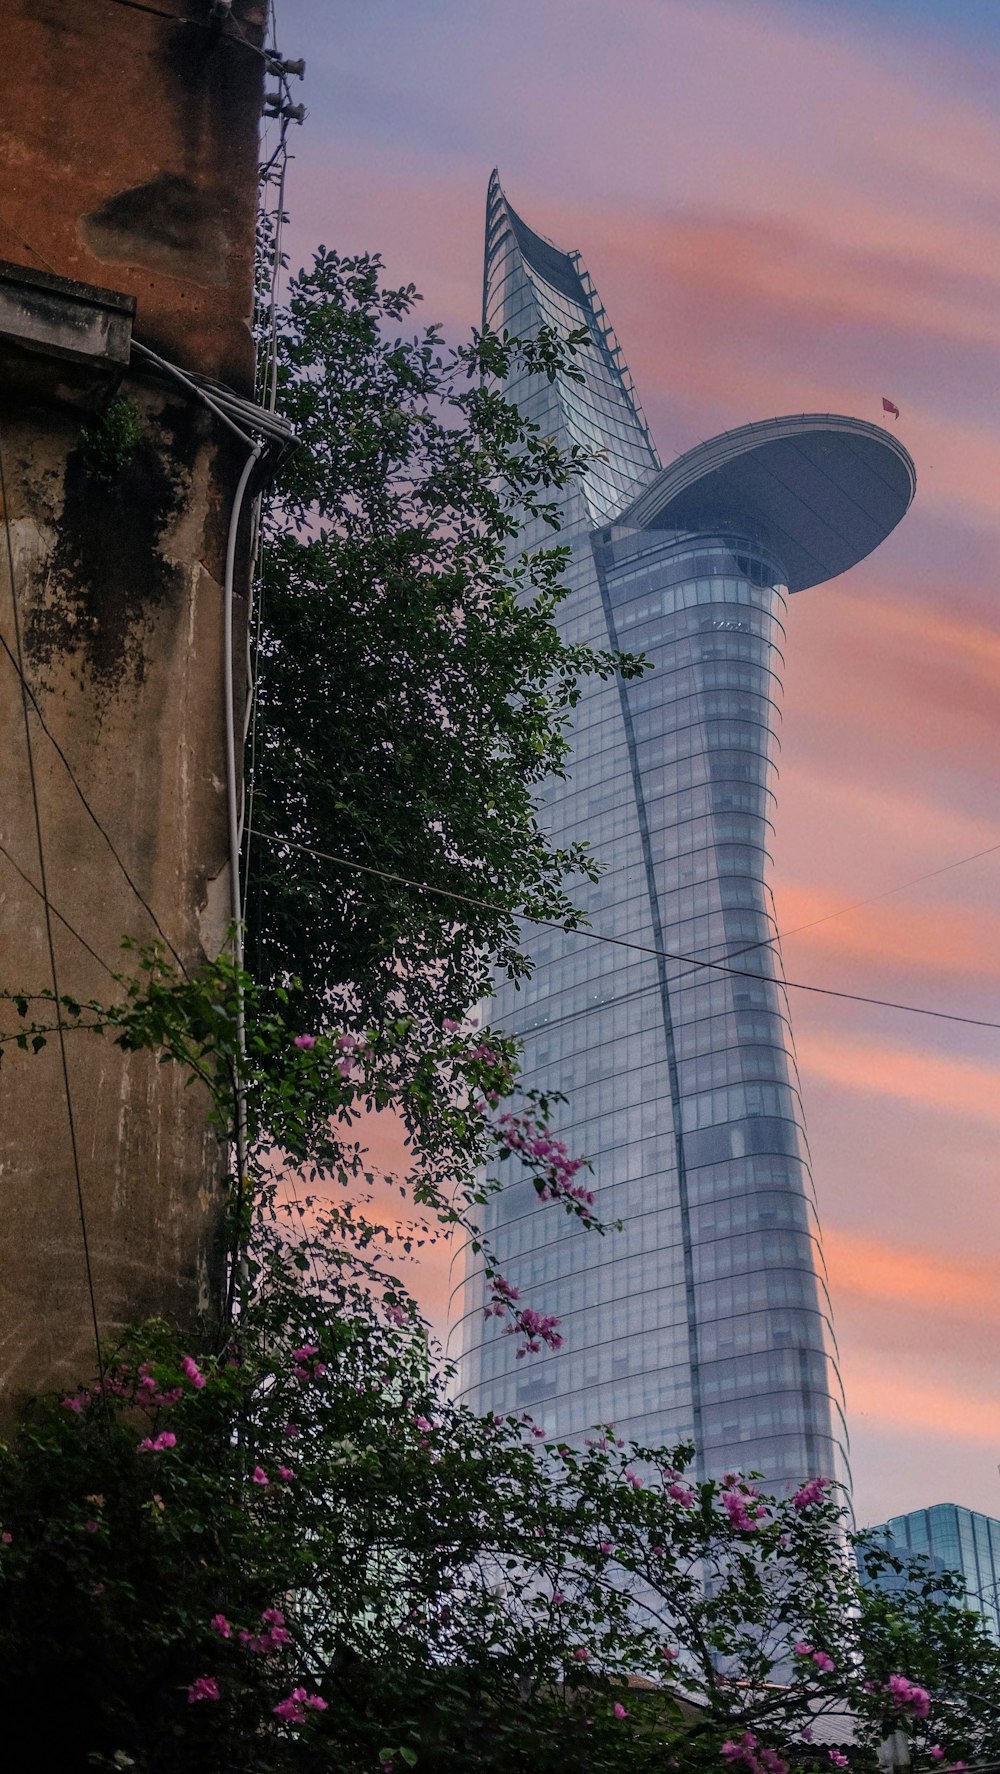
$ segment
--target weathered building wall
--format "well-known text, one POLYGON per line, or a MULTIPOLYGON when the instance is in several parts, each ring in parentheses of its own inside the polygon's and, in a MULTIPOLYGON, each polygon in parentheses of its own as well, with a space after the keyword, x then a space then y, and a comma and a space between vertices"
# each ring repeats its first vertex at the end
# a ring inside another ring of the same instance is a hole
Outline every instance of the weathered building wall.
MULTIPOLYGON (((0 542, 0 636, 16 656, 15 594, 30 696, 29 723, 60 990, 82 997, 114 998, 121 938, 165 941, 189 970, 220 948, 230 916, 222 657, 224 545, 242 449, 183 389, 149 379, 134 360, 119 390, 125 435, 117 451, 102 445, 100 422, 0 373, 0 457, 6 494, 0 542)), ((5 103, 1 127, 0 258, 135 297, 134 337, 179 365, 251 393, 253 358, 250 326, 264 3, 236 0, 231 18, 212 22, 210 0, 161 0, 148 10, 112 0, 7 0, 4 10, 5 103)), ((80 1033, 66 1037, 70 1087, 97 1313, 106 1342, 129 1320, 157 1313, 196 1328, 211 1318, 221 1278, 221 1157, 203 1098, 178 1072, 80 1033)), ((73 1380, 94 1371, 94 1347, 70 1127, 57 1042, 34 1057, 7 1051, 0 1077, 0 1410, 22 1391, 73 1380)), ((52 985, 20 685, 10 654, 0 649, 0 985, 40 990, 52 985)), ((237 625, 244 623, 249 553, 244 543, 237 584, 237 625)))

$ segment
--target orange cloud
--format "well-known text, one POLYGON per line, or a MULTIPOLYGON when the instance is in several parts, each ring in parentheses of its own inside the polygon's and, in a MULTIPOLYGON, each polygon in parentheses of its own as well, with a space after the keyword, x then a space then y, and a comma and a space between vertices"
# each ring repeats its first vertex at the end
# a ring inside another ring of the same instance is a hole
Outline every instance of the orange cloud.
MULTIPOLYGON (((885 1360, 878 1351, 866 1351, 862 1356, 855 1354, 845 1366, 844 1378, 849 1412, 872 1416, 882 1427, 895 1426, 911 1431, 918 1430, 933 1438, 955 1438, 1000 1447, 1000 1396, 972 1390, 962 1385, 930 1378, 919 1372, 908 1373, 897 1364, 887 1373, 885 1360)), ((960 1473, 953 1482, 960 1484, 960 1473)))
POLYGON ((924 1108, 936 1109, 959 1116, 971 1116, 1000 1125, 1000 1070, 994 1065, 951 1058, 943 1054, 859 1040, 852 1041, 814 1029, 798 1041, 798 1057, 803 1079, 817 1078, 850 1091, 891 1097, 924 1108))
POLYGON ((838 623, 849 629, 855 640, 863 632, 868 647, 880 646, 931 658, 940 670, 943 659, 951 667, 961 667, 972 679, 985 681, 994 696, 1000 693, 1000 629, 949 612, 946 606, 952 589, 943 584, 940 593, 943 608, 935 609, 925 601, 915 602, 907 586, 879 582, 877 597, 870 586, 863 591, 847 585, 838 586, 831 604, 838 623))
POLYGON ((803 948, 823 951, 830 956, 851 957, 885 967, 910 968, 917 971, 995 978, 1000 974, 1000 916, 982 910, 945 904, 921 909, 894 897, 852 910, 842 910, 844 898, 824 888, 785 882, 780 892, 780 926, 798 955, 803 948))
POLYGON ((865 243, 842 225, 835 233, 787 210, 756 216, 687 210, 666 218, 654 212, 601 217, 601 230, 619 260, 649 293, 655 287, 670 306, 681 308, 697 332, 726 340, 718 327, 720 311, 738 320, 738 336, 790 327, 816 350, 819 341, 833 328, 853 327, 890 333, 896 342, 908 335, 994 349, 998 278, 990 276, 988 257, 981 259, 978 275, 956 269, 941 241, 939 223, 912 224, 889 245, 876 224, 865 243))
MULTIPOLYGON (((858 773, 860 786, 883 779, 887 767, 895 770, 908 759, 926 759, 923 775, 960 763, 972 774, 989 770, 996 743, 997 708, 1000 703, 1000 638, 995 628, 939 610, 876 578, 877 568, 859 567, 852 581, 795 601, 791 615, 788 715, 785 740, 794 767, 808 747, 838 759, 855 738, 863 740, 865 767, 858 773), (796 655, 797 640, 809 649, 806 659, 796 655), (798 604, 808 601, 796 634, 798 604)), ((941 586, 942 606, 954 595, 949 586, 941 586)))
POLYGON ((852 773, 846 774, 826 759, 823 767, 793 759, 790 765, 783 760, 781 799, 783 809, 791 782, 796 795, 811 804, 821 806, 825 817, 833 817, 839 824, 846 816, 880 834, 894 852, 907 847, 930 868, 971 855, 1000 843, 1000 826, 992 817, 970 815, 954 805, 929 798, 924 786, 919 794, 908 792, 901 783, 886 783, 873 772, 870 780, 860 780, 852 773))
POLYGON ((945 1312, 1000 1327, 1000 1291, 997 1287, 995 1263, 947 1259, 829 1225, 823 1235, 824 1252, 833 1288, 838 1296, 848 1294, 884 1305, 889 1303, 927 1313, 945 1312))

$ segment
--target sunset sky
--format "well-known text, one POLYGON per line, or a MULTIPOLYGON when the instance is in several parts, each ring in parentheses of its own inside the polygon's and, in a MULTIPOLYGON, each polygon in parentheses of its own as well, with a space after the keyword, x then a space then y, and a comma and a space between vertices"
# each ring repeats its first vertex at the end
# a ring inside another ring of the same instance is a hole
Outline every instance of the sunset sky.
MULTIPOLYGON (((307 58, 307 125, 296 132, 288 196, 296 264, 317 244, 383 252, 391 279, 417 282, 426 312, 457 339, 480 319, 485 183, 496 163, 511 200, 535 229, 582 253, 617 330, 663 460, 724 429, 783 412, 841 412, 879 422, 883 394, 900 406, 899 435, 916 460, 919 492, 909 516, 869 564, 794 602, 789 634, 775 885, 788 977, 1000 1022, 1000 852, 846 913, 843 909, 1000 842, 1000 599, 996 590, 1000 509, 1000 120, 1000 6, 979 0, 479 0, 278 0, 281 50, 307 58)), ((1000 1032, 800 994, 793 996, 796 1037, 847 1394, 859 1520, 948 1500, 1000 1515, 1000 1296, 996 1260, 1000 1221, 1000 1032)), ((425 1265, 421 1286, 432 1311, 442 1298, 440 1265, 425 1265)))

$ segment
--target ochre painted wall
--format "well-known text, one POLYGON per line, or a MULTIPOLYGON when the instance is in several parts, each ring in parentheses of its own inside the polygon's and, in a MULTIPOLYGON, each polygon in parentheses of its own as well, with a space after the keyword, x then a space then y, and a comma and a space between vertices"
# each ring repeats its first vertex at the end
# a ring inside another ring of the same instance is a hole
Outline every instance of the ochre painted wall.
MULTIPOLYGON (((38 706, 29 715, 60 988, 80 996, 115 997, 121 938, 165 940, 189 970, 222 946, 229 912, 222 675, 224 546, 242 449, 181 389, 151 380, 134 365, 119 391, 130 405, 134 445, 111 475, 98 470, 84 415, 26 399, 0 380, 0 438, 9 531, 0 531, 0 635, 17 652, 6 552, 9 532, 27 681, 38 706)), ((8 0, 4 10, 4 105, 1 126, 0 257, 136 297, 135 336, 178 364, 252 393, 251 298, 264 4, 236 0, 232 20, 212 29, 209 0, 151 0, 148 10, 114 0, 8 0)), ((66 1043, 97 1313, 108 1345, 125 1322, 156 1313, 190 1326, 193 1339, 210 1325, 221 1282, 221 1156, 202 1095, 177 1071, 77 1032, 66 1043)), ((78 1204, 58 1046, 54 1039, 37 1057, 6 1051, 0 1077, 0 1411, 26 1390, 88 1378, 96 1366, 78 1204)), ((9 656, 0 650, 0 984, 39 992, 51 985, 19 679, 9 656)), ((238 579, 236 658, 242 661, 249 557, 244 541, 238 579)))

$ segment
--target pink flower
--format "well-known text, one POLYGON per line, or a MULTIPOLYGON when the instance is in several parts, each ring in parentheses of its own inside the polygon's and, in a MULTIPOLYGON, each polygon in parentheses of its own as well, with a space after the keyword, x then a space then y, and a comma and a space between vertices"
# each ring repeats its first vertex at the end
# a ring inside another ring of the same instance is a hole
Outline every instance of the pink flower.
POLYGON ((929 1754, 932 1760, 938 1761, 943 1759, 945 1753, 940 1745, 935 1744, 929 1748, 929 1754))
POLYGON ((658 1654, 665 1662, 670 1663, 677 1660, 679 1654, 677 1651, 667 1647, 659 1647, 658 1654))
POLYGON ((385 1305, 385 1314, 387 1319, 399 1327, 405 1326, 408 1321, 408 1315, 404 1308, 398 1305, 390 1305, 385 1305))
POLYGON ((77 1413, 81 1412, 84 1406, 89 1400, 89 1396, 85 1391, 78 1394, 67 1397, 62 1401, 63 1407, 77 1413))
POLYGON ((258 1465, 254 1469, 252 1476, 252 1482, 262 1487, 269 1485, 269 1478, 266 1472, 258 1465))
POLYGON ((927 1718, 930 1708, 930 1696, 926 1690, 901 1675, 894 1675, 889 1678, 885 1691, 892 1702, 899 1710, 912 1713, 914 1717, 922 1719, 927 1718))
POLYGON ((273 1714, 288 1723, 302 1723, 306 1716, 302 1704, 296 1700, 293 1694, 275 1705, 272 1709, 273 1714))
POLYGON ((813 1653, 812 1660, 823 1672, 828 1673, 833 1672, 835 1666, 833 1661, 828 1654, 820 1650, 813 1653))
POLYGON ((179 1386, 164 1392, 153 1392, 150 1402, 157 1407, 169 1407, 179 1402, 183 1395, 183 1388, 179 1386))
POLYGON ((327 1710, 327 1703, 319 1695, 307 1693, 305 1687, 296 1687, 288 1697, 276 1705, 272 1710, 275 1715, 290 1723, 300 1723, 304 1721, 307 1708, 316 1711, 327 1710))
POLYGON ((692 1489, 678 1482, 673 1482, 667 1488, 667 1495, 685 1507, 689 1508, 693 1506, 695 1499, 694 1493, 692 1489))
POLYGON ((83 1524, 86 1532, 93 1534, 98 1532, 99 1525, 97 1521, 93 1519, 89 1519, 83 1524))
POLYGON ((793 1651, 795 1655, 805 1657, 811 1657, 813 1654, 813 1647, 805 1641, 798 1641, 793 1647, 793 1651))
POLYGON ((228 1640, 231 1635, 231 1626, 227 1618, 222 1613, 218 1613, 210 1620, 210 1628, 214 1631, 221 1637, 228 1640))
POLYGON ((721 1499, 734 1529, 741 1532, 754 1532, 759 1525, 756 1516, 761 1512, 756 1506, 752 1515, 748 1509, 748 1496, 753 1493, 731 1489, 723 1491, 721 1499))
POLYGON ((4 1530, 0 1535, 0 1543, 7 1545, 12 1544, 12 1534, 8 1531, 4 1530))
POLYGON ((175 1447, 177 1438, 172 1431, 163 1431, 154 1439, 146 1437, 138 1445, 138 1451, 146 1451, 159 1452, 175 1447))
POLYGON ((830 1761, 836 1766, 844 1768, 849 1766, 848 1758, 836 1749, 830 1747, 828 1754, 830 1761))
POLYGON ((433 1426, 429 1420, 422 1416, 416 1416, 414 1419, 414 1425, 418 1431, 424 1434, 429 1433, 433 1431, 433 1426))
POLYGON ((200 1389, 205 1386, 206 1381, 193 1358, 186 1355, 182 1360, 181 1365, 182 1370, 195 1389, 200 1389))
POLYGON ((618 1719, 625 1719, 628 1715, 628 1711, 621 1703, 616 1701, 613 1708, 614 1716, 618 1719))
POLYGON ((187 1695, 189 1704, 205 1701, 218 1701, 221 1697, 216 1679, 211 1676, 202 1676, 195 1679, 188 1688, 187 1695))
POLYGON ((801 1510, 810 1505, 822 1502, 825 1491, 829 1488, 830 1480, 820 1477, 816 1477, 805 1484, 796 1492, 792 1499, 793 1505, 796 1509, 801 1510))
POLYGON ((572 1653, 573 1659, 580 1662, 587 1662, 590 1658, 590 1654, 589 1650, 583 1647, 575 1647, 572 1653))
POLYGON ((565 1605, 566 1601, 566 1597, 562 1592, 555 1590, 552 1595, 552 1604, 557 1607, 565 1605))
POLYGON ((294 1047, 301 1050, 310 1050, 316 1046, 316 1037, 307 1033, 301 1033, 294 1038, 293 1043, 294 1047))
POLYGON ((625 1470, 625 1477, 628 1483, 636 1490, 643 1488, 643 1482, 634 1471, 631 1467, 625 1470))
POLYGON ((277 1470, 277 1476, 281 1481, 286 1483, 291 1481, 294 1476, 292 1469, 284 1465, 280 1465, 277 1470))
POLYGON ((614 1551, 613 1542, 606 1540, 602 1540, 599 1544, 599 1550, 603 1555, 608 1556, 614 1551))
POLYGON ((446 1033, 451 1034, 455 1033, 459 1028, 459 1022, 447 1016, 443 1021, 443 1028, 446 1033))
POLYGON ((319 1346, 315 1345, 306 1345, 292 1352, 291 1359, 297 1363, 303 1363, 319 1353, 319 1346))

